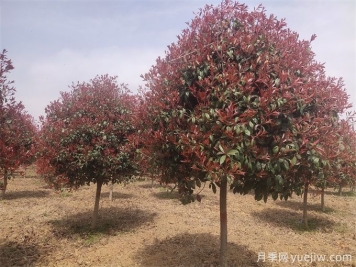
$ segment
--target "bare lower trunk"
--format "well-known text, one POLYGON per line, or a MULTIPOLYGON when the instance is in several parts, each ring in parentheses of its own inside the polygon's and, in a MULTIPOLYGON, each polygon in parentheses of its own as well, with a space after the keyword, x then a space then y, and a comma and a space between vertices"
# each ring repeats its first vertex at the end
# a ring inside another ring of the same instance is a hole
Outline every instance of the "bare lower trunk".
POLYGON ((308 228, 308 224, 307 211, 307 202, 308 192, 308 188, 309 184, 307 182, 304 186, 303 203, 303 223, 305 228, 308 228))
POLYGON ((222 180, 220 188, 220 267, 226 267, 227 265, 227 181, 226 177, 222 180))
POLYGON ((343 195, 342 194, 342 186, 340 184, 338 192, 339 196, 343 195))
POLYGON ((325 209, 325 204, 324 200, 325 194, 325 190, 326 189, 322 188, 321 195, 321 208, 324 213, 325 209))
POLYGON ((100 198, 101 193, 102 181, 98 181, 97 184, 96 194, 95 201, 93 216, 91 225, 91 229, 95 229, 97 225, 98 214, 100 198))
POLYGON ((4 180, 1 190, 1 198, 4 199, 5 197, 5 193, 7 188, 8 180, 8 172, 5 168, 4 173, 4 180))
POLYGON ((113 201, 113 193, 114 183, 113 185, 112 180, 109 184, 109 200, 112 201, 113 201))

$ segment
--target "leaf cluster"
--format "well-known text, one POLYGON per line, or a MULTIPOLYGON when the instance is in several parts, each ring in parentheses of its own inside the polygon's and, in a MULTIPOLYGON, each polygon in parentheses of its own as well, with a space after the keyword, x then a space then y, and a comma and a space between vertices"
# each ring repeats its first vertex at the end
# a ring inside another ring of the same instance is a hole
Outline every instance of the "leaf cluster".
POLYGON ((154 67, 143 77, 148 87, 143 97, 144 108, 142 114, 142 120, 149 123, 149 127, 142 130, 147 150, 146 154, 154 155, 150 160, 160 171, 161 178, 169 177, 178 182, 181 192, 190 194, 202 182, 208 182, 213 190, 221 183, 222 179, 227 179, 233 192, 245 194, 253 189, 256 200, 267 199, 269 195, 286 199, 294 192, 299 194, 303 185, 323 176, 323 172, 330 164, 331 159, 323 148, 332 141, 332 137, 335 132, 333 126, 338 120, 338 115, 349 107, 348 98, 343 86, 342 80, 326 77, 323 65, 315 61, 310 45, 311 41, 299 40, 298 34, 287 28, 284 20, 279 20, 272 15, 268 17, 261 6, 250 13, 245 5, 225 0, 219 7, 207 6, 200 11, 178 38, 177 42, 169 46, 165 58, 158 58, 154 67))
POLYGON ((14 96, 15 90, 13 85, 14 81, 8 81, 6 74, 14 68, 11 61, 7 57, 6 52, 8 51, 4 50, 0 55, 0 169, 10 173, 16 169, 21 165, 30 163, 33 159, 35 151, 34 150, 34 140, 37 130, 32 117, 25 111, 22 103, 16 101, 14 96))
POLYGON ((96 77, 88 83, 81 83, 73 84, 71 92, 62 92, 60 99, 51 103, 46 109, 46 117, 41 119, 42 126, 39 137, 39 171, 53 184, 62 184, 75 188, 85 184, 100 182, 106 183, 110 181, 114 183, 123 181, 130 178, 135 172, 136 168, 134 161, 135 148, 129 140, 131 135, 135 132, 132 115, 135 102, 135 97, 131 95, 125 84, 118 85, 115 78, 106 75, 96 77))

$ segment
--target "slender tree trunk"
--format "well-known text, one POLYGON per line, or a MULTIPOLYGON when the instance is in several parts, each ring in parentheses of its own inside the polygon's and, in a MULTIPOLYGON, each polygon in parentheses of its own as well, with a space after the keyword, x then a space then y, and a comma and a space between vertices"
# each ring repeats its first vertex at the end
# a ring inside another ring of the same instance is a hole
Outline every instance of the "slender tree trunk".
POLYGON ((308 225, 307 210, 307 202, 308 192, 308 188, 309 184, 307 183, 306 182, 304 186, 303 203, 303 223, 306 229, 307 227, 308 229, 308 225))
POLYGON ((109 186, 109 200, 112 201, 113 201, 113 193, 114 183, 113 185, 112 181, 110 181, 109 186))
POLYGON ((98 181, 97 184, 96 194, 95 201, 93 216, 91 225, 91 229, 95 229, 97 225, 97 221, 98 215, 99 204, 101 192, 101 188, 103 183, 102 181, 98 181))
POLYGON ((321 208, 324 213, 325 209, 325 203, 324 199, 325 195, 325 190, 323 186, 321 193, 321 208))
POLYGON ((341 184, 340 184, 338 192, 339 196, 342 196, 342 188, 341 184))
POLYGON ((1 199, 4 199, 5 197, 5 193, 7 188, 8 178, 8 172, 6 168, 4 171, 4 180, 1 192, 1 199))
POLYGON ((227 180, 225 176, 221 183, 220 190, 220 267, 226 267, 227 265, 227 180))

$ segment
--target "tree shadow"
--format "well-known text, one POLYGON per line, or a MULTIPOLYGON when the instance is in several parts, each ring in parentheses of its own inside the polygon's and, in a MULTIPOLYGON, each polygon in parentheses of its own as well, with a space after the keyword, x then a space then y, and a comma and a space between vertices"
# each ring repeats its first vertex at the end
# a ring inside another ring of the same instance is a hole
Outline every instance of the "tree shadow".
MULTIPOLYGON (((327 188, 324 192, 325 195, 331 195, 339 197, 356 197, 356 191, 352 191, 351 189, 344 189, 340 195, 338 190, 336 189, 334 190, 330 188, 328 190, 327 188)), ((312 189, 311 188, 310 193, 313 193, 319 195, 321 194, 321 190, 316 189, 312 189)))
POLYGON ((41 255, 46 255, 47 252, 41 250, 36 244, 26 243, 20 243, 12 241, 8 241, 0 245, 0 267, 27 266, 35 266, 36 262, 40 259, 41 255))
POLYGON ((356 191, 355 191, 349 190, 351 191, 342 191, 342 192, 341 196, 338 192, 334 192, 335 197, 336 196, 347 197, 356 197, 356 191))
POLYGON ((178 192, 179 191, 162 191, 160 192, 156 192, 152 193, 153 196, 159 199, 174 199, 179 200, 181 196, 180 195, 178 192))
POLYGON ((291 229, 297 231, 320 231, 328 233, 332 232, 332 228, 337 224, 333 221, 316 214, 308 214, 308 220, 309 228, 306 230, 302 222, 302 212, 292 211, 284 209, 278 209, 268 208, 261 211, 250 213, 254 216, 263 221, 265 221, 272 225, 276 227, 283 227, 291 229))
POLYGON ((145 188, 145 189, 160 188, 163 186, 158 183, 154 183, 152 184, 151 180, 150 182, 138 185, 138 187, 145 188))
MULTIPOLYGON (((139 251, 135 256, 136 260, 140 262, 142 266, 151 267, 163 267, 167 266, 176 267, 204 267, 219 266, 219 248, 220 244, 219 237, 207 233, 193 234, 186 233, 161 240, 157 240, 151 245, 149 245, 139 251)), ((228 262, 227 266, 244 266, 253 267, 272 266, 267 263, 257 262, 258 255, 244 246, 233 243, 228 243, 228 262)))
MULTIPOLYGON (((303 205, 302 201, 298 202, 294 201, 276 201, 275 204, 281 207, 288 208, 295 210, 301 210, 303 209, 303 205)), ((330 213, 335 211, 335 209, 325 206, 325 211, 322 211, 320 203, 308 203, 307 206, 308 211, 314 211, 319 212, 330 213)), ((327 199, 326 202, 327 204, 327 199)))
POLYGON ((48 194, 49 196, 49 191, 42 191, 44 190, 37 191, 33 191, 26 190, 22 191, 14 191, 6 192, 4 200, 12 200, 22 198, 43 198, 47 197, 48 194))
MULTIPOLYGON (((115 192, 114 190, 113 195, 113 199, 126 199, 134 197, 132 196, 134 195, 120 192, 115 192)), ((108 198, 109 196, 109 192, 103 192, 105 193, 101 193, 101 198, 108 198)))
POLYGON ((49 221, 52 225, 52 233, 59 238, 75 239, 80 238, 86 239, 91 235, 115 235, 121 232, 128 232, 145 224, 153 223, 156 213, 151 213, 138 209, 124 208, 110 207, 108 208, 103 208, 99 209, 98 221, 98 225, 96 229, 90 229, 92 214, 93 210, 88 210, 87 212, 79 213, 61 219, 49 221))

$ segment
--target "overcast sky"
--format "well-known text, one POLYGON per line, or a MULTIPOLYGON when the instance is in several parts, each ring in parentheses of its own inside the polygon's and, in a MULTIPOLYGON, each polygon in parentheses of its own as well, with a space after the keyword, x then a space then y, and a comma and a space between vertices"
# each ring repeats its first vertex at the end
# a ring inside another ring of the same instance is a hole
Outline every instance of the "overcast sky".
MULTIPOLYGON (((130 90, 135 91, 142 82, 140 75, 146 73, 153 64, 158 56, 163 56, 168 44, 176 41, 176 37, 188 25, 184 23, 190 21, 199 8, 207 4, 217 5, 221 1, 209 0, 195 0, 187 1, 179 0, 143 1, 115 0, 109 1, 49 0, 45 1, 33 0, 24 1, 14 0, 1 0, 1 18, 0 47, 9 51, 7 55, 13 62, 15 68, 9 76, 15 83, 17 100, 22 101, 29 113, 37 119, 39 115, 44 115, 44 109, 50 102, 59 98, 59 91, 69 91, 68 86, 77 81, 88 81, 97 75, 106 74, 118 76, 118 81, 129 84, 130 90)), ((252 0, 240 1, 246 3, 251 9, 262 3, 268 14, 272 13, 280 19, 285 18, 289 28, 299 33, 301 39, 309 39, 315 33, 318 37, 313 43, 313 50, 318 61, 325 63, 326 73, 330 76, 343 77, 352 102, 356 107, 356 71, 355 67, 356 57, 356 1, 352 0, 252 0)))

